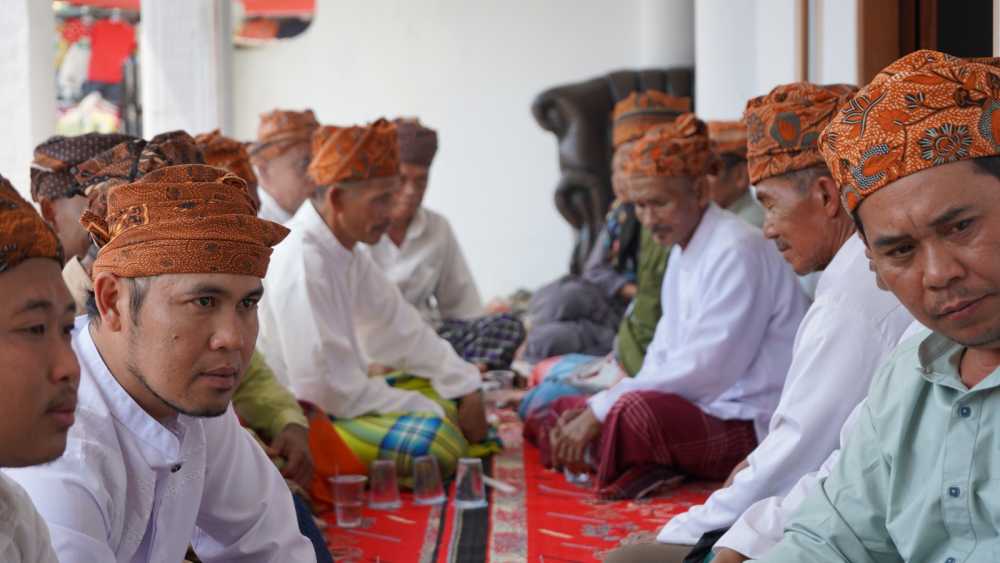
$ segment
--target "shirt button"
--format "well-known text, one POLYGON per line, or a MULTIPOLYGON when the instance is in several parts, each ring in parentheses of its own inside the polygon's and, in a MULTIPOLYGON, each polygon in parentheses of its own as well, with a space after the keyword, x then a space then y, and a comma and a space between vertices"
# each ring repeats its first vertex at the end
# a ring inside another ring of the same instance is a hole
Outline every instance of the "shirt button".
POLYGON ((945 560, 945 563, 957 563, 957 561, 954 557, 950 557, 945 560))
POLYGON ((964 418, 968 418, 970 417, 972 413, 972 409, 970 407, 966 406, 962 406, 959 410, 959 415, 964 418))
POLYGON ((174 464, 170 469, 171 473, 176 473, 181 470, 182 466, 182 464, 174 464))
POLYGON ((923 366, 920 371, 924 374, 929 374, 933 373, 933 369, 929 366, 923 366))
POLYGON ((958 498, 960 496, 961 492, 960 488, 956 487, 950 487, 948 490, 949 497, 950 496, 954 498, 958 498))

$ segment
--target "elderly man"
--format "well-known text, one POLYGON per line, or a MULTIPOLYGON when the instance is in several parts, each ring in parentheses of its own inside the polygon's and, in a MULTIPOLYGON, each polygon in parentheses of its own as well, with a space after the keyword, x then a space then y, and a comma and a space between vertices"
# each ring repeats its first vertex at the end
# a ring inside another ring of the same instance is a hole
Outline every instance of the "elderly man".
POLYGON ((636 144, 625 167, 631 198, 643 223, 662 246, 674 245, 663 284, 663 316, 639 374, 591 397, 582 408, 568 409, 550 435, 554 464, 576 470, 586 467, 585 454, 593 450, 600 496, 615 498, 630 497, 678 473, 708 479, 723 479, 764 437, 790 362, 793 337, 808 304, 790 269, 759 231, 708 201, 705 178, 712 161, 705 124, 690 113, 672 123, 653 128, 636 144))
MULTIPOLYGON (((79 365, 67 338, 68 331, 72 329, 75 306, 61 278, 62 253, 55 233, 5 179, 0 176, 0 291, 5 297, 0 303, 0 382, 4 391, 0 396, 0 467, 23 467, 50 462, 63 454, 70 428, 73 424, 79 378, 79 365)), ((57 563, 47 527, 25 491, 11 479, 0 473, 0 560, 12 563, 57 563)))
POLYGON ((487 429, 480 390, 481 377, 478 369, 458 356, 448 342, 439 337, 365 253, 358 250, 358 243, 375 244, 387 231, 399 186, 399 152, 395 125, 383 119, 363 127, 324 126, 315 133, 309 172, 319 189, 288 224, 293 234, 275 253, 273 271, 266 281, 269 294, 262 307, 261 348, 279 376, 285 379, 299 398, 312 402, 332 417, 336 433, 355 453, 355 460, 342 459, 341 470, 349 464, 364 468, 375 457, 396 459, 401 475, 409 475, 413 457, 435 455, 446 474, 452 472, 470 443, 484 440, 487 429), (415 376, 368 377, 368 367, 373 362, 402 369, 415 376))
POLYGON ((738 121, 708 121, 707 125, 711 148, 716 158, 716 169, 708 175, 709 197, 715 204, 735 214, 748 223, 759 228, 764 224, 764 213, 750 189, 750 179, 747 162, 747 129, 745 123, 738 121))
POLYGON ((841 191, 842 203, 856 220, 881 280, 931 333, 902 344, 877 373, 853 431, 830 474, 806 500, 779 545, 761 559, 765 561, 906 561, 919 562, 996 561, 1000 548, 996 469, 1000 452, 1000 436, 995 431, 1000 404, 1000 261, 996 260, 1000 236, 1000 134, 995 113, 1000 104, 1000 59, 966 61, 933 51, 917 51, 889 65, 842 110, 820 137, 820 148, 841 191))
MULTIPOLYGON (((862 400, 878 366, 889 356, 913 318, 892 294, 879 290, 850 216, 840 204, 839 191, 816 145, 816 138, 855 89, 851 87, 793 83, 777 87, 768 94, 748 101, 745 121, 763 129, 764 135, 755 135, 749 145, 749 165, 758 198, 766 211, 763 234, 774 242, 798 275, 821 271, 815 299, 798 329, 790 368, 766 438, 756 448, 726 486, 712 494, 706 502, 671 520, 658 535, 663 561, 682 560, 676 555, 668 555, 669 544, 688 546, 698 543, 698 552, 707 552, 717 534, 705 535, 732 526, 745 510, 761 499, 787 493, 800 477, 817 469, 838 445, 838 431, 856 404, 862 400), (799 132, 797 140, 782 136, 779 119, 799 132)), ((632 556, 611 559, 638 561, 640 550, 648 557, 655 547, 632 548, 632 556)))
POLYGON ((10 475, 29 492, 49 526, 58 558, 67 561, 181 561, 190 542, 203 561, 316 561, 312 545, 297 530, 292 500, 280 475, 236 419, 229 402, 250 361, 257 332, 256 308, 272 247, 288 233, 282 226, 257 219, 243 179, 205 165, 178 165, 153 170, 135 182, 110 187, 102 213, 93 206, 80 218, 100 248, 92 268, 93 286, 86 316, 78 317, 71 339, 82 366, 76 425, 71 430, 66 455, 49 465, 10 471, 10 475))
POLYGON ((482 300, 457 239, 447 219, 423 205, 432 162, 438 147, 437 134, 434 130, 423 126, 416 120, 398 119, 393 122, 397 126, 400 160, 400 175, 402 187, 391 215, 391 227, 378 243, 367 248, 372 258, 390 280, 398 286, 404 297, 441 336, 448 340, 463 359, 478 366, 481 370, 509 368, 517 349, 524 340, 525 330, 520 320, 509 314, 484 315, 482 300))
POLYGON ((291 219, 299 208, 312 194, 315 188, 307 172, 311 160, 310 151, 312 135, 319 125, 311 110, 298 111, 276 110, 260 116, 257 142, 252 145, 249 151, 253 168, 260 183, 260 217, 267 220, 283 223, 291 219))

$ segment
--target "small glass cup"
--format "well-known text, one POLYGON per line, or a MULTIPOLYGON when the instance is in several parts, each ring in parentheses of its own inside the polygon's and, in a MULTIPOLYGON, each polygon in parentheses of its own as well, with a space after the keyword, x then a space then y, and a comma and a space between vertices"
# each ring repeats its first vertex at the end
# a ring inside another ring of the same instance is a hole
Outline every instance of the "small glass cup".
POLYGON ((483 508, 488 505, 485 495, 485 487, 482 460, 477 458, 461 458, 457 469, 455 506, 459 509, 474 509, 483 508))
POLYGON ((429 455, 416 458, 413 465, 414 483, 414 505, 434 505, 443 503, 446 499, 442 485, 441 474, 436 459, 429 455))
POLYGON ((401 505, 399 489, 397 480, 395 460, 374 460, 371 465, 371 483, 369 501, 369 506, 374 509, 381 510, 391 510, 398 509, 401 505))
POLYGON ((489 381, 493 381, 499 383, 499 388, 506 389, 514 389, 516 376, 515 372, 511 370, 492 370, 484 373, 484 380, 489 381))
POLYGON ((334 490, 334 500, 337 525, 342 528, 356 528, 362 524, 362 509, 364 497, 364 488, 368 478, 363 475, 342 475, 329 478, 330 483, 334 490))

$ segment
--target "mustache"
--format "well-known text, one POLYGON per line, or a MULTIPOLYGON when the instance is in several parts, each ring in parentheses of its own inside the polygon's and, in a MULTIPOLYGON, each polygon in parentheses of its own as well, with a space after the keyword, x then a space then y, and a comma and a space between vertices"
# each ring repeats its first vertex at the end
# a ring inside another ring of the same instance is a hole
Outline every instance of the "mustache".
POLYGON ((946 292, 935 296, 929 308, 931 315, 935 317, 942 317, 983 298, 996 294, 996 290, 990 290, 979 288, 956 287, 950 289, 946 292))
POLYGON ((60 411, 75 410, 77 403, 77 389, 68 383, 63 385, 57 396, 48 402, 44 412, 60 411))

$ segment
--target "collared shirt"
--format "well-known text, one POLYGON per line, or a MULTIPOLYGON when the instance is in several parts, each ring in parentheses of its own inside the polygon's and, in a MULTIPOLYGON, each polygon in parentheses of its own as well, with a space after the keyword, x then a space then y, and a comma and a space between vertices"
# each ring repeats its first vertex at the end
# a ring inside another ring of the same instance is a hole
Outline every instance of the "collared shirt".
POLYGON ((268 439, 272 439, 289 425, 294 424, 308 429, 309 423, 302 409, 293 393, 279 383, 262 355, 255 351, 251 359, 250 364, 233 397, 232 402, 234 410, 246 426, 268 439))
POLYGON ((795 333, 808 305, 792 271, 771 243, 764 239, 760 231, 748 225, 731 213, 711 204, 707 209, 686 248, 673 247, 662 286, 662 315, 639 374, 591 397, 588 404, 602 422, 618 398, 630 391, 651 390, 680 395, 698 406, 707 414, 725 420, 753 420, 759 440, 766 435, 769 421, 776 405, 790 364, 795 333))
POLYGON ((893 294, 879 289, 864 252, 864 242, 852 235, 841 247, 820 277, 815 299, 801 323, 796 336, 791 363, 778 406, 771 418, 768 435, 749 456, 747 468, 737 474, 730 486, 716 491, 705 502, 672 519, 659 534, 658 542, 693 545, 707 532, 730 527, 750 505, 761 499, 786 493, 802 475, 816 470, 838 445, 838 431, 852 410, 865 396, 875 372, 892 351, 913 319, 893 294))
POLYGON ((62 561, 77 563, 122 563, 182 561, 190 543, 205 563, 231 561, 261 562, 316 561, 312 545, 298 530, 293 503, 284 480, 251 437, 240 426, 231 409, 218 418, 197 418, 181 415, 165 424, 151 417, 127 393, 108 370, 90 334, 87 317, 78 317, 73 336, 73 347, 82 365, 76 421, 69 434, 66 451, 60 459, 42 466, 3 470, 29 493, 49 527, 55 551, 62 561))
POLYGON ((481 297, 456 237, 446 217, 428 209, 419 208, 406 233, 403 243, 398 248, 387 234, 374 246, 358 245, 369 253, 373 261, 381 268, 388 279, 396 284, 406 300, 417 309, 425 320, 434 326, 447 319, 469 320, 484 314, 481 297))
POLYGON ((877 374, 854 428, 828 478, 806 499, 778 545, 761 559, 770 562, 896 562, 927 563, 991 562, 1000 561, 1000 481, 997 477, 1000 459, 1000 367, 970 390, 961 380, 959 366, 966 348, 935 332, 902 344, 877 374))
POLYGON ((7 563, 59 563, 53 550, 47 526, 36 510, 29 496, 17 483, 0 473, 0 561, 7 563))
POLYGON ((258 194, 260 201, 260 208, 258 212, 258 217, 270 221, 281 224, 287 223, 293 216, 293 214, 288 213, 270 194, 261 184, 258 188, 258 194))
POLYGON ((439 337, 365 253, 343 247, 309 201, 305 203, 288 225, 292 233, 275 249, 265 282, 266 292, 260 308, 260 335, 258 344, 277 376, 289 385, 298 398, 312 402, 337 418, 354 418, 365 414, 428 411, 443 415, 440 405, 418 393, 390 387, 383 378, 367 376, 368 359, 429 379, 434 389, 443 397, 453 400, 481 388, 481 377, 477 368, 461 359, 447 342, 439 337))

